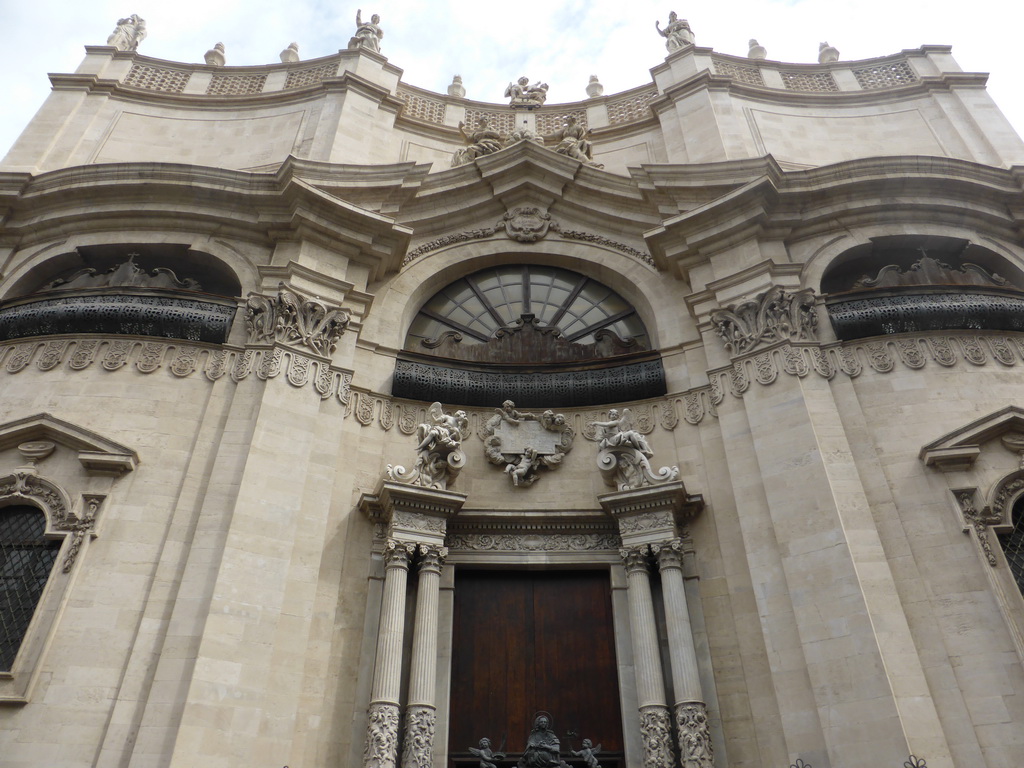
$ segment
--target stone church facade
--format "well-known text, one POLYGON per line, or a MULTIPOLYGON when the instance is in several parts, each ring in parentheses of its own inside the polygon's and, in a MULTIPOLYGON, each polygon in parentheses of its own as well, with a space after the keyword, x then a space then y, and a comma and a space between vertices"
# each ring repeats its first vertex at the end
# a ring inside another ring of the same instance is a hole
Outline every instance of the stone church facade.
POLYGON ((946 46, 927 46, 878 59, 795 64, 725 55, 694 45, 686 27, 666 26, 668 54, 644 86, 571 104, 547 104, 545 87, 511 84, 507 105, 417 89, 379 50, 376 20, 361 25, 349 48, 318 60, 229 68, 215 49, 200 66, 157 60, 138 53, 139 19, 131 17, 72 74, 51 75, 54 91, 0 165, 0 764, 119 768, 551 765, 681 768, 1017 768, 1024 760, 1024 274, 1024 145, 984 92, 985 75, 961 72, 946 46))

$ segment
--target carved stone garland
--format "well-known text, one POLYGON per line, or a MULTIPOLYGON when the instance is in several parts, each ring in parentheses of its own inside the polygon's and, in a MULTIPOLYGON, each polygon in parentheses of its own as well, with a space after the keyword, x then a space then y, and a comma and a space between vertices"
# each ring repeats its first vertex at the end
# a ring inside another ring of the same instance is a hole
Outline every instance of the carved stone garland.
POLYGON ((980 547, 989 565, 993 567, 997 566, 997 560, 990 543, 987 530, 988 526, 998 524, 1003 520, 1000 514, 993 514, 988 505, 979 511, 976 507, 974 501, 974 492, 969 490, 955 492, 956 498, 960 506, 964 520, 963 533, 973 530, 980 547))
POLYGON ((811 288, 791 294, 778 286, 774 286, 769 290, 759 295, 755 299, 712 312, 711 319, 727 350, 733 354, 743 353, 761 344, 787 340, 812 340, 816 339, 817 319, 814 309, 816 296, 811 288))
POLYGON ((575 434, 564 416, 548 410, 538 416, 532 413, 516 411, 513 401, 507 400, 485 424, 484 451, 486 458, 493 464, 502 466, 514 486, 531 485, 539 479, 539 468, 556 469, 572 447, 575 434))
POLYGON ((276 298, 250 292, 246 305, 246 326, 248 333, 248 343, 252 344, 280 342, 304 346, 327 358, 334 350, 338 340, 349 323, 349 314, 340 308, 330 306, 318 298, 305 298, 281 283, 276 298))

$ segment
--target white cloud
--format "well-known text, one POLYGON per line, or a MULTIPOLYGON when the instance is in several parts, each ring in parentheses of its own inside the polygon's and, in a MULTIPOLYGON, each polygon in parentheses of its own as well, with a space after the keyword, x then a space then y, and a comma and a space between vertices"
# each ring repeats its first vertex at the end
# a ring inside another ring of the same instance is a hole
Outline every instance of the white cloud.
MULTIPOLYGON (((364 0, 364 15, 380 13, 385 34, 381 50, 393 64, 404 69, 404 81, 443 93, 455 73, 462 74, 469 98, 500 103, 506 83, 521 75, 550 83, 549 102, 583 100, 589 75, 597 73, 609 94, 650 82, 649 69, 663 61, 665 48, 653 25, 658 19, 663 27, 673 3, 650 0, 522 0, 513 4, 459 0, 425 3, 420 0, 364 0)), ((176 0, 94 0, 86 4, 76 0, 0 0, 0 42, 8 57, 8 69, 0 89, 6 107, 0 126, 0 153, 10 146, 48 94, 47 72, 73 72, 82 58, 84 44, 103 44, 119 18, 135 12, 146 19, 149 35, 139 49, 146 55, 174 61, 199 62, 214 43, 224 42, 229 66, 277 62, 279 52, 290 42, 298 42, 303 60, 328 55, 345 46, 353 30, 357 4, 311 0, 176 0)), ((967 8, 950 0, 934 0, 929 4, 871 0, 737 0, 675 7, 692 25, 698 44, 728 54, 745 55, 749 38, 758 38, 771 59, 792 62, 815 62, 819 42, 827 40, 840 50, 842 59, 871 58, 926 44, 951 44, 957 60, 966 71, 990 71, 989 92, 1020 133, 1024 133, 1024 105, 1019 86, 1024 80, 1024 62, 1017 39, 1024 17, 1020 4, 979 0, 967 8)))

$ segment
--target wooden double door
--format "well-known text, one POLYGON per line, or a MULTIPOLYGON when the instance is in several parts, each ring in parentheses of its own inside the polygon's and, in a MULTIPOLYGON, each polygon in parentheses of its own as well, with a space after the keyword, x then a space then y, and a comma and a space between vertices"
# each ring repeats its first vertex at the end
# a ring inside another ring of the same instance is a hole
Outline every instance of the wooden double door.
POLYGON ((505 738, 507 753, 523 752, 537 711, 550 712, 553 731, 559 736, 564 756, 569 748, 579 750, 584 737, 602 745, 602 755, 617 763, 613 754, 623 751, 622 725, 612 615, 610 580, 608 570, 518 571, 469 569, 456 570, 449 742, 450 764, 460 765, 469 757, 468 748, 488 736, 496 752, 505 738))

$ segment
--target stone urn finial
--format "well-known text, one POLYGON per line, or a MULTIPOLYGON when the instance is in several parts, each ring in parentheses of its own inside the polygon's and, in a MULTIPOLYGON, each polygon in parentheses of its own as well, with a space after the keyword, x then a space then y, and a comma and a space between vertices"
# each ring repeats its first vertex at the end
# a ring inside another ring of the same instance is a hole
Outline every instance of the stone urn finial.
POLYGON ((818 63, 823 64, 830 63, 838 61, 839 57, 839 51, 827 42, 821 42, 819 45, 818 63))
POLYGON ((226 60, 225 53, 225 48, 223 43, 219 42, 214 45, 214 47, 206 52, 204 56, 207 65, 220 67, 225 65, 226 60))
POLYGON ((298 51, 298 44, 295 42, 291 42, 280 54, 280 59, 282 63, 294 63, 299 61, 300 59, 298 51))
POLYGON ((456 74, 453 77, 452 83, 448 86, 447 91, 448 95, 460 98, 464 98, 466 94, 466 90, 463 84, 461 75, 456 74))
POLYGON ((765 46, 760 45, 756 39, 750 39, 749 43, 748 58, 755 60, 765 60, 767 55, 765 46))
POLYGON ((604 86, 599 81, 597 75, 590 75, 589 82, 586 88, 586 92, 589 98, 597 98, 604 94, 604 86))

